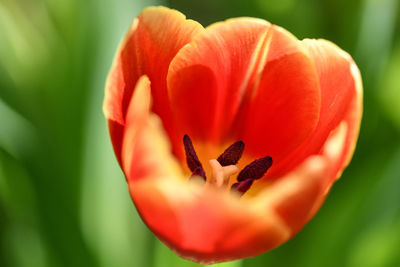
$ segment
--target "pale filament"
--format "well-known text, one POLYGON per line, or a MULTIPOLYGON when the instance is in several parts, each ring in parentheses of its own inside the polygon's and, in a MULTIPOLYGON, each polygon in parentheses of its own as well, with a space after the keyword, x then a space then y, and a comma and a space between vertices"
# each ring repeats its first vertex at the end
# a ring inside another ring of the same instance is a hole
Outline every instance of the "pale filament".
POLYGON ((230 176, 238 172, 239 168, 235 165, 220 166, 222 165, 216 159, 212 159, 209 161, 212 171, 211 179, 207 179, 207 184, 211 184, 216 187, 220 188, 223 186, 227 186, 229 182, 230 176))

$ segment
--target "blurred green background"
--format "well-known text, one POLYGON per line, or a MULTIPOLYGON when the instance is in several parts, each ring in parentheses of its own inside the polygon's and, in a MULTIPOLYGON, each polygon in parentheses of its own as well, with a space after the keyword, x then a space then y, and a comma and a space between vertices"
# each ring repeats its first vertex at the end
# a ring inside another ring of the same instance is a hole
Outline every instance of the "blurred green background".
POLYGON ((124 179, 112 151, 101 107, 105 80, 118 44, 133 18, 146 6, 160 4, 175 8, 205 25, 231 17, 248 16, 264 18, 289 30, 299 38, 318 37, 333 41, 353 56, 362 73, 365 92, 363 122, 358 146, 351 165, 333 188, 331 194, 318 214, 294 239, 275 250, 258 257, 220 265, 234 267, 249 266, 400 266, 400 2, 396 0, 301 0, 205 0, 199 1, 177 0, 164 1, 138 0, 0 0, 0 266, 23 267, 50 266, 119 266, 150 267, 173 266, 199 266, 177 257, 155 238, 140 220, 130 199, 124 179))

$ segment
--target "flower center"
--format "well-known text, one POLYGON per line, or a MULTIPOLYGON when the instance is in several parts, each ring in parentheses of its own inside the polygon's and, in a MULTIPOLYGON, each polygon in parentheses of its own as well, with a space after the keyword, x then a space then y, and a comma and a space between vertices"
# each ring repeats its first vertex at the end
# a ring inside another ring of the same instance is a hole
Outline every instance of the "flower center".
MULTIPOLYGON (((204 169, 197 155, 192 142, 188 135, 184 135, 183 140, 186 156, 186 161, 189 168, 192 172, 191 178, 196 177, 201 177, 206 182, 206 186, 214 186, 218 188, 228 187, 230 178, 233 174, 237 173, 239 169, 236 165, 240 159, 244 150, 244 142, 238 141, 229 146, 217 159, 211 159, 209 162, 212 172, 211 177, 207 179, 204 169)), ((231 187, 231 191, 235 191, 242 195, 249 190, 255 180, 261 179, 272 165, 272 158, 268 156, 255 160, 243 168, 237 176, 237 181, 231 187)))

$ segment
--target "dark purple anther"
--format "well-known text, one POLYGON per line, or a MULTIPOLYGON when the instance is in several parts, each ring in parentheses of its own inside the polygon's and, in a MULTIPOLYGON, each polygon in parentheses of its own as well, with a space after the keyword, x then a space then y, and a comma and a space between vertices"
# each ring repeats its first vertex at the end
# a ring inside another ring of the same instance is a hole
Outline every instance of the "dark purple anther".
POLYGON ((221 165, 222 166, 234 165, 238 162, 242 155, 244 148, 244 143, 241 141, 237 141, 226 149, 218 158, 217 160, 221 165))
POLYGON ((253 179, 251 180, 259 179, 264 176, 264 175, 271 166, 272 164, 272 159, 270 156, 266 156, 266 157, 258 159, 247 165, 239 174, 237 178, 239 182, 243 181, 247 179, 253 179))
POLYGON ((186 156, 187 166, 188 164, 189 169, 193 172, 195 171, 197 167, 202 166, 198 158, 191 140, 189 136, 188 135, 184 135, 183 140, 186 156))
POLYGON ((198 158, 196 153, 192 142, 189 136, 185 134, 183 138, 184 148, 185 148, 186 158, 187 164, 190 170, 193 172, 191 176, 196 175, 203 177, 205 181, 206 179, 206 175, 201 163, 198 158))
POLYGON ((246 192, 248 191, 252 184, 254 180, 252 179, 246 179, 246 180, 239 182, 233 184, 231 188, 231 190, 236 190, 238 192, 242 195, 246 192))
POLYGON ((203 178, 203 180, 207 181, 206 180, 206 175, 204 169, 200 166, 196 168, 193 172, 191 178, 194 176, 199 176, 203 178))

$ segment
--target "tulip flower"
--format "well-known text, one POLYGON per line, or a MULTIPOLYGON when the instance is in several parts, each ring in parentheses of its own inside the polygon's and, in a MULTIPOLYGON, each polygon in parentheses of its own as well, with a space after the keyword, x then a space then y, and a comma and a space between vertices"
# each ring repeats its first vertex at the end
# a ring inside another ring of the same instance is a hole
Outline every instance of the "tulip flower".
POLYGON ((362 86, 358 68, 348 54, 329 41, 308 39, 300 41, 286 30, 261 19, 251 18, 235 18, 213 24, 205 28, 177 11, 162 7, 152 7, 144 10, 134 21, 118 50, 107 81, 103 107, 116 157, 125 175, 131 197, 143 221, 158 238, 181 257, 205 264, 220 262, 255 256, 275 248, 296 235, 320 208, 331 188, 351 159, 358 135, 362 110, 362 86))

